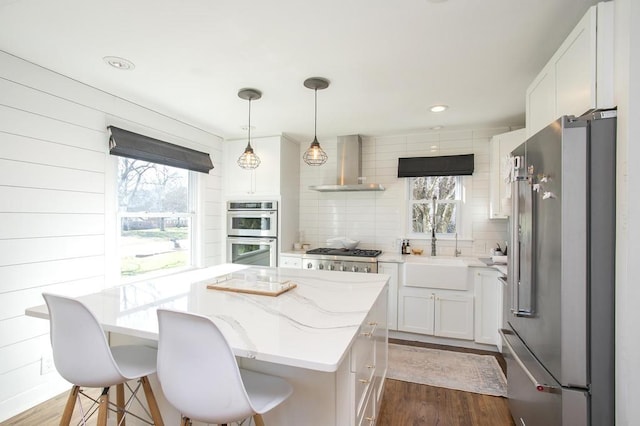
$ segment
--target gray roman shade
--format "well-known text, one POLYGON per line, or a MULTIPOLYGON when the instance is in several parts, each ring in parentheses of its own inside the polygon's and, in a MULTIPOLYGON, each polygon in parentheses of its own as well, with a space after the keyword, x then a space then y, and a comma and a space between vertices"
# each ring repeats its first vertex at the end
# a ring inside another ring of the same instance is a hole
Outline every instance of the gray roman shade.
POLYGON ((398 177, 446 176, 451 176, 472 175, 474 170, 474 154, 469 154, 465 155, 422 157, 399 158, 398 163, 398 177))
POLYGON ((214 168, 209 154, 180 146, 142 135, 112 126, 107 126, 111 133, 109 142, 110 154, 150 162, 206 173, 214 168))

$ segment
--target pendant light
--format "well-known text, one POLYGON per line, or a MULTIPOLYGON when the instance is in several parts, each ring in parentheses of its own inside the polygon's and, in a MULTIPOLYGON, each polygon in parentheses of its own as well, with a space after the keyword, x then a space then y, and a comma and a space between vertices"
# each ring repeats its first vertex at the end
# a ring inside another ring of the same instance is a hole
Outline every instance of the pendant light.
POLYGON ((308 149, 307 149, 303 155, 303 159, 308 165, 317 166, 324 164, 327 160, 327 154, 322 149, 317 139, 317 90, 326 89, 329 85, 329 81, 326 79, 318 77, 310 78, 304 81, 304 86, 314 90, 315 105, 314 126, 314 138, 308 149))
POLYGON ((238 91, 238 96, 242 99, 249 100, 248 138, 248 142, 244 152, 238 159, 237 162, 240 167, 244 169, 251 170, 257 168, 261 162, 260 158, 255 154, 250 142, 251 140, 251 101, 256 100, 261 98, 262 94, 259 90, 248 88, 238 91))

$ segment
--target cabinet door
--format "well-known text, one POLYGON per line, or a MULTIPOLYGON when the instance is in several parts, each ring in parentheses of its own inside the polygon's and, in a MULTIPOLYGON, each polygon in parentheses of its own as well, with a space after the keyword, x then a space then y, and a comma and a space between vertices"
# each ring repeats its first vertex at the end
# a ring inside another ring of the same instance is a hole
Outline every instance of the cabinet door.
POLYGON ((557 91, 556 96, 558 115, 572 114, 578 116, 596 106, 596 8, 592 8, 583 18, 569 35, 557 53, 555 65, 557 91))
POLYGON ((529 137, 545 127, 557 118, 556 107, 556 92, 555 71, 552 64, 548 64, 529 87, 526 94, 526 127, 527 137, 529 137))
POLYGON ((474 328, 473 322, 474 318, 473 313, 474 309, 472 296, 450 294, 446 293, 436 293, 434 308, 435 313, 434 326, 434 336, 447 337, 460 339, 473 340, 474 328))
POLYGON ((398 330, 429 335, 434 335, 434 295, 430 290, 424 289, 403 287, 398 294, 399 301, 398 306, 398 330))
POLYGON ((399 268, 397 263, 385 262, 378 262, 378 273, 390 275, 388 301, 389 304, 388 309, 388 330, 397 330, 398 328, 398 285, 399 280, 398 278, 399 268))
POLYGON ((498 330, 502 326, 501 321, 501 316, 502 308, 501 304, 502 294, 502 284, 498 280, 499 272, 491 270, 483 270, 475 273, 474 282, 475 290, 475 341, 479 343, 495 345, 497 346, 500 342, 498 330))
POLYGON ((521 129, 494 136, 490 142, 490 219, 504 219, 509 217, 511 213, 511 208, 510 189, 507 180, 510 165, 509 161, 510 153, 518 146, 526 140, 526 129, 521 129))
POLYGON ((261 138, 253 140, 254 152, 259 155, 261 162, 260 166, 255 171, 255 193, 262 195, 280 195, 280 137, 268 137, 266 138, 261 138))

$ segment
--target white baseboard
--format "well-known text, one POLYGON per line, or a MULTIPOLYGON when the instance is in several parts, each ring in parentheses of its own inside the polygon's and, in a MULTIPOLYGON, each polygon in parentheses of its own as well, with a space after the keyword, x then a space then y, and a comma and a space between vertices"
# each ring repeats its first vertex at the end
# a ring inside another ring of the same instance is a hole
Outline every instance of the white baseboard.
POLYGON ((498 348, 494 345, 485 344, 481 344, 471 341, 448 338, 438 337, 419 334, 406 332, 389 330, 389 338, 392 338, 410 341, 417 341, 419 342, 467 348, 488 351, 495 352, 499 352, 498 348))

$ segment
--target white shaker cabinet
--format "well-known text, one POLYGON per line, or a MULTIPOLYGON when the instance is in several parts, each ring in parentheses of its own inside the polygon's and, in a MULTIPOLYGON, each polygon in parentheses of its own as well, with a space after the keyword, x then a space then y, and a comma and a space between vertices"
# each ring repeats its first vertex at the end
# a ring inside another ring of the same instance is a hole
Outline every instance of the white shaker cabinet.
POLYGON ((495 270, 487 268, 478 268, 474 274, 475 308, 475 343, 488 344, 498 346, 500 343, 500 337, 498 331, 502 326, 502 289, 503 285, 497 278, 502 274, 495 270))
POLYGON ((474 335, 474 306, 473 297, 464 292, 441 290, 413 287, 402 287, 399 292, 398 315, 398 330, 403 331, 428 335, 468 340, 472 340, 474 335))
POLYGON ((562 115, 574 115, 579 116, 592 109, 610 108, 614 106, 613 68, 614 2, 602 2, 591 7, 588 11, 527 89, 526 96, 526 121, 527 137, 531 136, 562 115))
POLYGON ((434 294, 435 298, 434 305, 434 335, 440 337, 445 337, 468 340, 472 340, 474 336, 474 297, 466 294, 457 294, 454 292, 439 292, 434 294))
POLYGON ((506 179, 509 171, 509 156, 512 150, 518 146, 526 140, 526 129, 521 129, 493 136, 490 141, 490 219, 505 219, 509 217, 511 213, 511 208, 510 189, 506 179))

